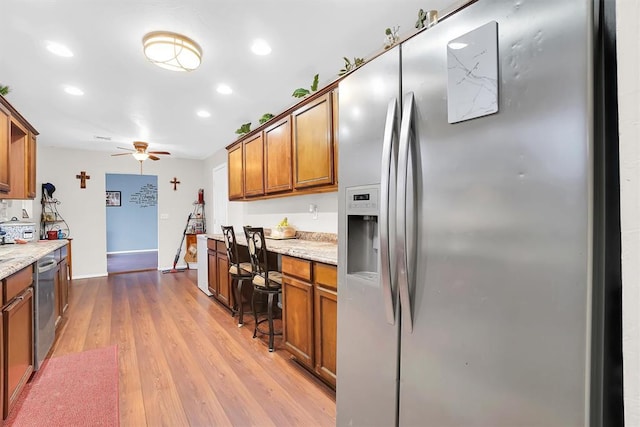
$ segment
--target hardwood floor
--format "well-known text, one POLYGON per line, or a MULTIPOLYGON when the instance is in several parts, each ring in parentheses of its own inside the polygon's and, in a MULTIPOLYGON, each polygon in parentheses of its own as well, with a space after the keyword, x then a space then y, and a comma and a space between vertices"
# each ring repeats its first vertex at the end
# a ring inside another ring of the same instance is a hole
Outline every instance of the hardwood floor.
POLYGON ((171 274, 150 271, 72 281, 69 308, 61 325, 59 337, 52 350, 53 357, 114 344, 118 344, 120 420, 122 426, 251 426, 335 426, 335 393, 329 388, 296 364, 282 347, 281 337, 276 338, 276 351, 269 354, 266 339, 252 339, 253 319, 245 315, 245 327, 238 328, 236 318, 196 287, 196 271, 171 274))

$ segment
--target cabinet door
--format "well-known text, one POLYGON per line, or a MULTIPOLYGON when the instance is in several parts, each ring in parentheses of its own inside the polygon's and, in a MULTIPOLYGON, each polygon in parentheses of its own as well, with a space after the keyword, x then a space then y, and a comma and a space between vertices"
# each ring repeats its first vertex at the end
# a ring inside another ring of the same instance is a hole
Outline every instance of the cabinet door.
POLYGON ((32 199, 36 198, 36 151, 37 147, 36 140, 36 135, 30 132, 29 132, 27 148, 27 198, 32 199))
POLYGON ((0 104, 0 192, 8 192, 10 189, 10 131, 11 127, 9 111, 0 104))
POLYGON ((315 335, 315 372, 335 387, 336 383, 337 313, 337 292, 320 286, 316 286, 315 291, 314 313, 315 335))
POLYGON ((262 132, 247 141, 243 142, 244 158, 244 196, 258 196, 264 194, 264 150, 262 132))
POLYGON ((60 315, 64 314, 68 307, 69 283, 68 268, 67 259, 65 258, 59 263, 58 268, 58 273, 60 293, 59 302, 59 309, 60 315))
POLYGON ((4 387, 5 391, 3 417, 5 418, 15 403, 30 376, 33 371, 33 291, 30 287, 19 296, 14 299, 4 310, 3 316, 4 324, 4 339, 5 357, 4 361, 5 379, 4 387))
POLYGON ((266 175, 265 189, 266 193, 271 193, 292 190, 292 177, 291 138, 290 121, 288 117, 283 120, 271 126, 264 131, 265 146, 265 161, 266 175))
POLYGON ((244 194, 243 183, 244 183, 243 170, 243 155, 242 144, 238 144, 238 145, 230 149, 228 153, 228 196, 230 200, 243 198, 244 194))
POLYGON ((56 329, 60 323, 61 318, 62 314, 61 305, 61 292, 62 294, 61 285, 60 270, 60 265, 58 265, 55 272, 54 277, 54 305, 55 321, 56 329))
POLYGON ((231 307, 232 302, 231 297, 231 292, 228 259, 226 253, 218 252, 217 255, 217 263, 218 285, 218 293, 217 297, 219 301, 220 301, 227 306, 231 307))
POLYGON ((283 276, 283 320, 285 348, 296 357, 298 361, 312 370, 314 369, 313 302, 313 285, 293 278, 288 276, 283 276))
POLYGON ((28 134, 28 130, 21 125, 17 120, 11 119, 10 130, 10 171, 9 176, 10 190, 7 195, 7 198, 14 199, 27 199, 27 162, 28 134))
POLYGON ((207 254, 208 258, 208 288, 211 293, 215 296, 217 296, 218 292, 217 262, 216 259, 216 252, 209 249, 207 254))
POLYGON ((328 185, 333 184, 333 134, 331 92, 294 111, 292 115, 293 125, 294 171, 294 188, 301 188, 320 185, 328 185))

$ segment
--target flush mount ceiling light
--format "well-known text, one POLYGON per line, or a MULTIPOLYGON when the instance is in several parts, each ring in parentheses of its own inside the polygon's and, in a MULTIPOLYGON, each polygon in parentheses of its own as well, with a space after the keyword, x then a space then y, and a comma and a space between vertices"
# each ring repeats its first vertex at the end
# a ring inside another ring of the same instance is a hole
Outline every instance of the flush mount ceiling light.
POLYGON ((196 42, 182 35, 175 33, 163 31, 147 33, 143 38, 144 53, 148 60, 160 67, 175 71, 192 71, 198 68, 201 62, 202 50, 196 42))

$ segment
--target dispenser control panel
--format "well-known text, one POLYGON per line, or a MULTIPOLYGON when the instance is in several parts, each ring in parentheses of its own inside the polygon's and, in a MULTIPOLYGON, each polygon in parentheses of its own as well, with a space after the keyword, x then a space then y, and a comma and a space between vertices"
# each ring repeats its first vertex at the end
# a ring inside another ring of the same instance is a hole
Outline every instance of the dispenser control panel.
POLYGON ((347 205, 347 214, 358 215, 378 215, 379 211, 379 186, 375 185, 370 186, 352 187, 346 189, 347 205))

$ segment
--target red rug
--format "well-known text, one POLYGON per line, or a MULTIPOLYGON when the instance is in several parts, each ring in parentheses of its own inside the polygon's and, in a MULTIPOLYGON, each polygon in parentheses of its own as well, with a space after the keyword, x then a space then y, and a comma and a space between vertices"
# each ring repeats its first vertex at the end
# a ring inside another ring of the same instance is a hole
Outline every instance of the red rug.
POLYGON ((27 385, 6 421, 6 426, 119 426, 117 345, 103 348, 47 359, 41 368, 27 385))

